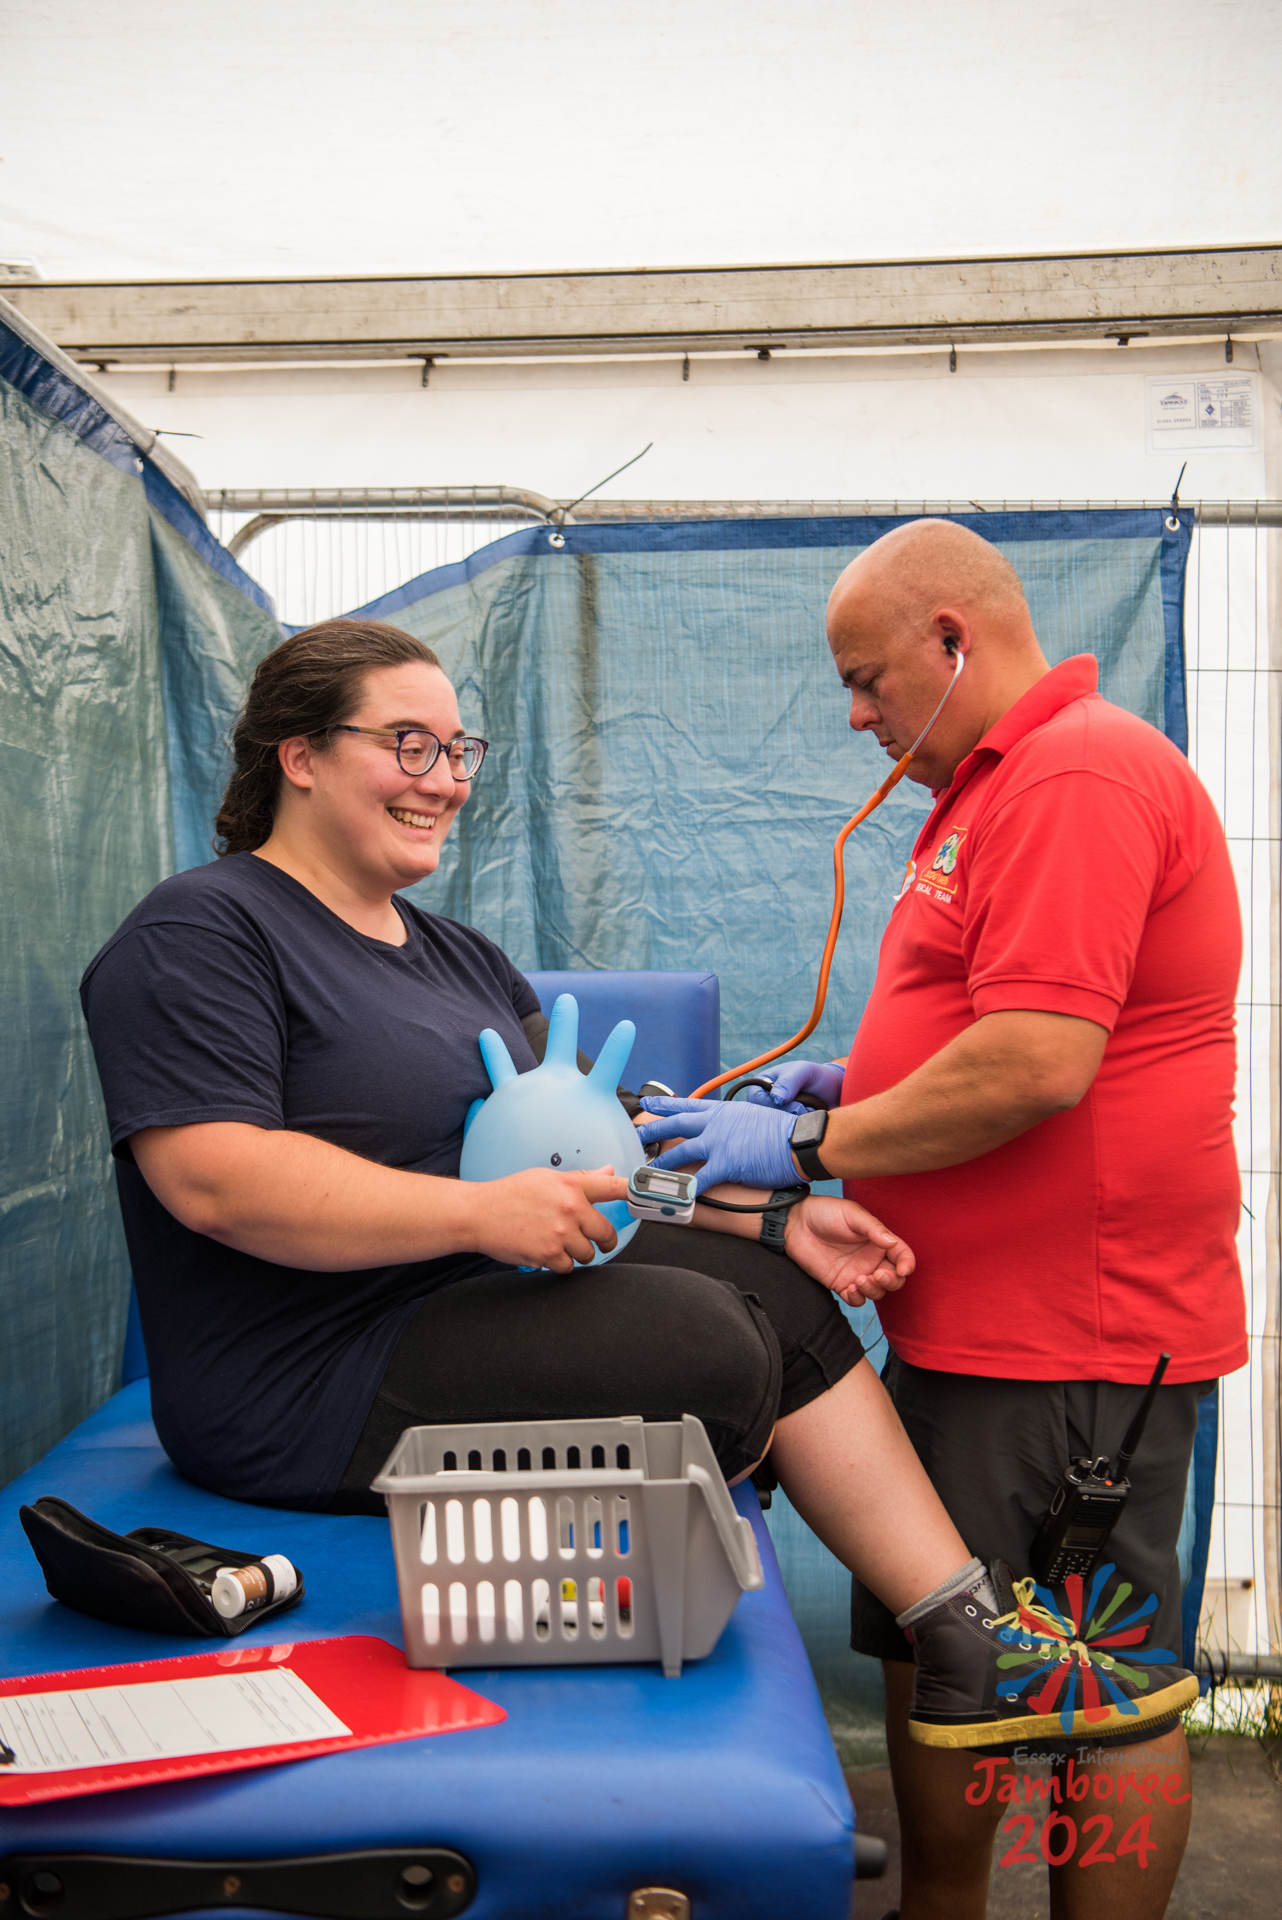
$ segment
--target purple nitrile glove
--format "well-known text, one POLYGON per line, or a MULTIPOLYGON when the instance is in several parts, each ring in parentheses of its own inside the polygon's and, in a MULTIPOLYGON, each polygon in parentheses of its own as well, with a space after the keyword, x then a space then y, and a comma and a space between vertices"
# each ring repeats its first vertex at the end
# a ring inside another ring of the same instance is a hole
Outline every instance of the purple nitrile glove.
POLYGON ((662 1170, 676 1170, 700 1159, 707 1162, 697 1176, 697 1193, 727 1180, 769 1190, 801 1184, 788 1144, 794 1116, 774 1109, 750 1106, 744 1103, 647 1096, 641 1103, 646 1112, 665 1117, 647 1121, 638 1131, 644 1144, 684 1135, 683 1141, 652 1163, 662 1170))
POLYGON ((798 1115, 808 1110, 797 1097, 802 1093, 809 1093, 825 1107, 830 1109, 840 1105, 846 1069, 842 1065, 801 1061, 794 1061, 775 1071, 767 1069, 759 1077, 771 1079, 774 1093, 768 1094, 761 1088, 749 1087, 743 1096, 749 1103, 769 1106, 798 1115))

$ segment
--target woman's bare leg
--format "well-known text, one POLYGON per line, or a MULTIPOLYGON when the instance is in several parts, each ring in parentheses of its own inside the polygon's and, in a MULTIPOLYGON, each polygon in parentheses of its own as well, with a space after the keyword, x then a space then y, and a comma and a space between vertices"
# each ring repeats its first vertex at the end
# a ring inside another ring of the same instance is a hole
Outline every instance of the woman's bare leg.
POLYGON ((793 1506, 822 1541, 895 1615, 903 1612, 963 1568, 972 1555, 940 1503, 874 1369, 864 1358, 834 1387, 776 1424, 771 1456, 779 1481, 793 1506))

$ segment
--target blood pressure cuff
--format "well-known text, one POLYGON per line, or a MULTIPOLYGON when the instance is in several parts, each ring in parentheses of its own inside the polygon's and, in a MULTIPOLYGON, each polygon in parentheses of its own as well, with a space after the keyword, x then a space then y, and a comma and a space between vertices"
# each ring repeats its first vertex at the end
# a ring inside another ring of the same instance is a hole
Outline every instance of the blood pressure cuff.
POLYGON ((21 1522, 42 1569, 49 1594, 66 1606, 116 1625, 180 1636, 231 1637, 298 1603, 304 1592, 302 1575, 296 1568, 297 1586, 286 1597, 276 1598, 272 1572, 259 1556, 206 1543, 158 1527, 142 1527, 122 1536, 95 1522, 58 1497, 46 1496, 20 1509, 21 1522), (262 1568, 271 1598, 235 1617, 225 1619, 212 1604, 211 1585, 219 1568, 262 1568))

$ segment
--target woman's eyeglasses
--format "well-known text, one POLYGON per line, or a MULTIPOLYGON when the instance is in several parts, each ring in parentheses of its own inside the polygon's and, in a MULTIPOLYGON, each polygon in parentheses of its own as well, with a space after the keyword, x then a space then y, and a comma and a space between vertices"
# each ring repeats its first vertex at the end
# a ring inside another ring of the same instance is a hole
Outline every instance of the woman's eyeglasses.
POLYGON ((430 731, 423 729, 370 728, 341 723, 331 731, 345 731, 377 738, 395 751, 397 761, 403 772, 412 777, 422 776, 433 767, 442 751, 446 753, 452 775, 458 781, 471 780, 479 770, 489 745, 483 738, 463 736, 444 743, 430 731))

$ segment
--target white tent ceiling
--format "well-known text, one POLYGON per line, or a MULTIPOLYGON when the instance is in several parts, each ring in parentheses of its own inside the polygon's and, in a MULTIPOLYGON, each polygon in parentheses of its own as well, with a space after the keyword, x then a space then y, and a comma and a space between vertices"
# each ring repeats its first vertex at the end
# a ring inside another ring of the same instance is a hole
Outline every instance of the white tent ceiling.
POLYGON ((1275 113, 1282 21, 1278 0, 1131 0, 1126 7, 1016 0, 898 0, 652 0, 644 9, 614 0, 491 0, 483 8, 457 0, 232 0, 176 7, 171 0, 2 0, 0 25, 6 103, 0 145, 0 259, 35 255, 46 277, 489 271, 915 257, 1277 241, 1282 159, 1275 113))

